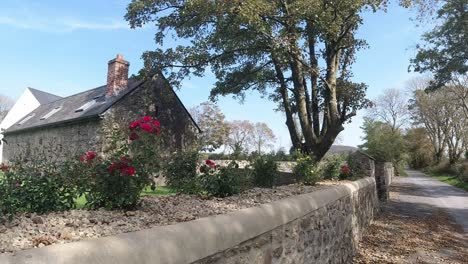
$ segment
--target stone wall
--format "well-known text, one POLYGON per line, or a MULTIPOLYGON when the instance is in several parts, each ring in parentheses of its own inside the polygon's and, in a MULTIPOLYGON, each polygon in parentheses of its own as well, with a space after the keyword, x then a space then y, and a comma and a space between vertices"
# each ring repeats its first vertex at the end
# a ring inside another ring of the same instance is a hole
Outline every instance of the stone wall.
POLYGON ((121 264, 126 263, 154 264, 211 263, 265 263, 351 263, 359 241, 365 228, 372 220, 378 204, 374 178, 369 177, 350 183, 346 183, 310 193, 292 197, 271 203, 241 210, 227 214, 203 218, 188 222, 109 237, 87 240, 61 245, 53 245, 38 249, 20 251, 13 255, 0 255, 0 263, 11 264, 34 263, 38 264, 77 263, 121 264))
POLYGON ((375 167, 375 174, 376 184, 379 200, 384 201, 388 200, 389 196, 389 186, 390 186, 392 182, 392 178, 394 177, 394 167, 392 163, 390 162, 376 162, 375 167))
POLYGON ((7 142, 4 147, 4 160, 13 161, 60 161, 68 157, 80 155, 86 151, 100 151, 101 139, 99 132, 100 124, 100 119, 91 119, 83 122, 71 124, 64 124, 43 129, 29 130, 21 133, 9 134, 6 138, 7 142))
POLYGON ((370 184, 354 193, 340 198, 299 218, 231 248, 193 263, 199 264, 226 263, 262 263, 266 264, 275 263, 351 263, 365 227, 372 221, 375 209, 377 204, 374 185, 370 184))

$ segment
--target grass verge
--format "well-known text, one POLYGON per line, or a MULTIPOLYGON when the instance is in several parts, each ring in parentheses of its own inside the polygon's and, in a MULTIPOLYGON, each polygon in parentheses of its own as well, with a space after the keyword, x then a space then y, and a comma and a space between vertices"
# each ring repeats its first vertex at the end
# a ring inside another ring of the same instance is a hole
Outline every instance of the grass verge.
POLYGON ((465 190, 466 191, 468 191, 468 182, 465 182, 459 179, 457 176, 440 173, 428 171, 427 170, 426 174, 439 180, 440 181, 447 183, 451 185, 465 190))

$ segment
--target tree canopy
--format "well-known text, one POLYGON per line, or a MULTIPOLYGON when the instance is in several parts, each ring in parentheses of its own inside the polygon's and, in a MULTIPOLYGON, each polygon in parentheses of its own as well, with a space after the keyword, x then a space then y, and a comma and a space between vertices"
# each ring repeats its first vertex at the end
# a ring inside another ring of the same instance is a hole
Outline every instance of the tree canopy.
POLYGON ((442 7, 437 11, 437 17, 440 23, 431 31, 424 34, 422 38, 423 44, 417 46, 417 54, 411 61, 411 67, 418 72, 430 72, 434 74, 434 80, 430 88, 439 88, 445 85, 449 85, 455 75, 465 75, 468 71, 468 49, 466 48, 468 41, 468 0, 446 0, 442 7))
MULTIPOLYGON (((362 16, 364 11, 375 11, 386 8, 387 0, 348 0, 332 1, 310 0, 211 0, 134 0, 128 5, 126 17, 132 28, 140 27, 146 24, 156 24, 155 38, 158 48, 143 54, 145 69, 141 72, 143 75, 155 71, 161 71, 173 85, 179 85, 183 79, 191 75, 203 76, 208 69, 213 72, 217 80, 212 89, 210 98, 215 101, 218 96, 233 95, 243 100, 248 90, 256 90, 279 105, 277 109, 284 112, 293 148, 311 155, 318 160, 324 156, 340 132, 344 129, 343 124, 350 121, 357 111, 367 106, 370 102, 365 98, 366 84, 352 82, 351 65, 355 62, 357 50, 367 47, 366 41, 356 38, 356 32, 363 21, 362 16), (178 46, 163 48, 170 37, 177 40, 178 46)), ((405 0, 399 2, 406 4, 412 1, 405 0)))

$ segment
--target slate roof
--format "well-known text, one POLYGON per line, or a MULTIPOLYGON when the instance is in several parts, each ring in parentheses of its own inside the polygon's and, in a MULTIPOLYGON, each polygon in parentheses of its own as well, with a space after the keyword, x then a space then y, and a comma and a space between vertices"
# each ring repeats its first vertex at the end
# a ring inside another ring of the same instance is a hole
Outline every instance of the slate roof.
POLYGON ((57 100, 61 99, 62 97, 49 93, 35 89, 34 88, 28 87, 28 88, 30 91, 39 102, 42 106, 42 104, 46 104, 57 100))
MULTIPOLYGON (((14 124, 3 133, 5 134, 52 125, 80 120, 95 117, 97 117, 126 95, 128 94, 140 86, 145 81, 139 81, 130 79, 128 83, 128 88, 122 91, 119 95, 110 97, 105 96, 107 85, 102 86, 80 93, 63 98, 56 96, 57 98, 51 102, 41 105, 25 117, 14 124), (78 112, 75 111, 85 104, 96 99, 96 103, 84 111, 78 112), (45 119, 40 119, 58 107, 61 107, 56 113, 45 119), (32 114, 32 117, 26 121, 22 121, 31 116, 32 114)), ((32 93, 39 94, 40 100, 52 99, 54 95, 43 92, 33 89, 32 93)))

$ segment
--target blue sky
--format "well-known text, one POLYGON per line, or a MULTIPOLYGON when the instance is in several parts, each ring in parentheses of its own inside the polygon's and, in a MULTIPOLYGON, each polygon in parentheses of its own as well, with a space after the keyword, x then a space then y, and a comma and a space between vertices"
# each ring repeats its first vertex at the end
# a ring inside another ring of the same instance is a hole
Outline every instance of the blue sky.
MULTIPOLYGON (((123 18, 128 0, 116 0, 94 1, 90 0, 72 1, 52 0, 36 1, 14 0, 1 0, 0 5, 0 42, 2 46, 0 50, 0 93, 16 99, 26 87, 32 87, 59 95, 66 96, 105 84, 107 71, 107 61, 115 57, 117 53, 122 53, 131 64, 129 73, 135 73, 142 67, 141 54, 145 51, 156 47, 153 40, 155 31, 150 26, 135 30, 130 29, 123 18)), ((355 81, 364 82, 369 85, 368 98, 375 98, 386 88, 403 88, 406 81, 416 75, 407 71, 409 61, 424 29, 416 25, 410 18, 415 16, 410 11, 392 4, 387 12, 369 13, 364 14, 364 24, 359 31, 359 37, 366 39, 370 45, 369 49, 360 51, 353 69, 355 81)), ((265 99, 260 98, 258 94, 252 92, 243 104, 230 97, 221 98, 218 103, 228 120, 247 119, 256 122, 266 122, 274 131, 278 138, 277 146, 289 148, 290 142, 282 113, 274 113, 275 105, 265 99)), ((184 82, 182 89, 178 93, 188 108, 207 100, 214 78, 209 73, 205 78, 193 78, 184 82)), ((361 129, 363 111, 345 129, 340 136, 341 144, 355 146, 361 143, 362 134, 361 129)))

